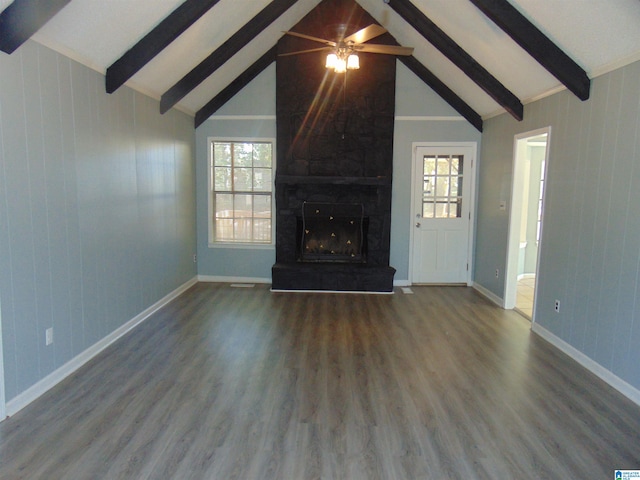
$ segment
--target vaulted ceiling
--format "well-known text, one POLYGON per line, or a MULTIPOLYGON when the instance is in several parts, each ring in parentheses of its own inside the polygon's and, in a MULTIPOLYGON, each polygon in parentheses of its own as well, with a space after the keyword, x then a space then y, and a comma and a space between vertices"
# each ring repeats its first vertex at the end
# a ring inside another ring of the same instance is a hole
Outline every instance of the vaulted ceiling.
MULTIPOLYGON (((416 48, 412 57, 402 59, 404 63, 476 126, 481 128, 481 119, 506 111, 518 118, 522 116, 522 105, 567 87, 583 100, 588 97, 589 79, 640 59, 640 0, 358 0, 359 4, 393 35, 400 44, 416 48)), ((115 91, 122 83, 162 101, 162 111, 175 107, 192 114, 209 115, 247 79, 259 72, 275 58, 275 46, 282 35, 318 4, 318 0, 62 0, 0 0, 0 47, 7 53, 7 32, 19 22, 24 35, 106 75, 106 91, 115 91), (38 7, 38 14, 30 18, 27 12, 38 7)))

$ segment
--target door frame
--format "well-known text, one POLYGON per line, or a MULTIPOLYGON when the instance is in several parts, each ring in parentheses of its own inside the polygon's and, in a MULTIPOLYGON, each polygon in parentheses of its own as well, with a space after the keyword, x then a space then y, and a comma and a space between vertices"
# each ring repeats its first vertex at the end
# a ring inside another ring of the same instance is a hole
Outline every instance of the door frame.
POLYGON ((465 164, 465 169, 471 176, 470 180, 469 205, 469 225, 467 253, 468 268, 466 278, 466 285, 472 286, 472 274, 474 267, 473 247, 475 244, 475 230, 476 176, 478 160, 477 150, 478 142, 412 142, 411 178, 410 217, 409 221, 410 237, 408 265, 408 279, 410 284, 413 284, 413 261, 415 240, 414 235, 415 230, 414 225, 417 212, 414 199, 416 194, 417 156, 417 149, 422 147, 433 148, 462 148, 471 150, 471 165, 470 170, 465 164))
MULTIPOLYGON (((547 133, 547 142, 545 156, 544 186, 542 200, 540 241, 538 247, 536 262, 536 275, 534 292, 538 291, 539 279, 538 271, 541 253, 544 227, 544 214, 546 202, 550 145, 552 130, 551 126, 548 126, 514 135, 511 192, 508 231, 508 238, 504 280, 505 284, 504 291, 503 308, 508 309, 515 308, 517 288, 518 255, 520 242, 520 226, 522 218, 522 195, 517 193, 522 191, 523 175, 523 160, 518 148, 520 141, 547 133)), ((535 323, 536 306, 535 297, 535 292, 531 322, 535 323)))

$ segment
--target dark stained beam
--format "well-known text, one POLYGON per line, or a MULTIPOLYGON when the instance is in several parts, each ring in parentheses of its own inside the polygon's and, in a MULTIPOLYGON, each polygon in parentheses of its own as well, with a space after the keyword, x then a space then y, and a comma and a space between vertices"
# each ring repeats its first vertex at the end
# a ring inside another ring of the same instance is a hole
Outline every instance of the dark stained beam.
POLYGON ((492 98, 516 119, 520 121, 523 117, 523 106, 519 99, 483 67, 408 0, 385 0, 398 14, 460 69, 492 98))
POLYGON ((459 97, 430 71, 418 60, 412 56, 399 56, 398 59, 417 76, 438 94, 444 100, 467 120, 472 125, 481 133, 483 129, 483 121, 480 115, 476 112, 465 102, 459 97))
POLYGON ((469 0, 497 25, 581 100, 588 100, 590 92, 590 81, 585 71, 515 8, 507 0, 469 0))
POLYGON ((135 45, 106 70, 106 93, 113 93, 158 54, 185 31, 220 0, 186 0, 135 45))
POLYGON ((12 53, 27 40, 64 7, 68 4, 70 0, 16 0, 0 13, 0 50, 8 54, 12 53))
POLYGON ((181 99, 196 87, 245 46, 290 7, 294 4, 297 0, 274 0, 255 16, 204 60, 161 96, 160 112, 164 113, 171 108, 181 99))
POLYGON ((277 46, 274 46, 249 67, 210 101, 197 112, 195 116, 195 128, 197 128, 222 106, 233 97, 271 64, 276 60, 277 46))

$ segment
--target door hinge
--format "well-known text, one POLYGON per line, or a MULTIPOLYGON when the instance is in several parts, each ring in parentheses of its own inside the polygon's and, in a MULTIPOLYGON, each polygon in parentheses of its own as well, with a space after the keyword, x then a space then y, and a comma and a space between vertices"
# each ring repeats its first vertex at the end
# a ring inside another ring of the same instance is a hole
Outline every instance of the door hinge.
POLYGON ((467 262, 466 267, 467 272, 469 269, 469 265, 467 262))

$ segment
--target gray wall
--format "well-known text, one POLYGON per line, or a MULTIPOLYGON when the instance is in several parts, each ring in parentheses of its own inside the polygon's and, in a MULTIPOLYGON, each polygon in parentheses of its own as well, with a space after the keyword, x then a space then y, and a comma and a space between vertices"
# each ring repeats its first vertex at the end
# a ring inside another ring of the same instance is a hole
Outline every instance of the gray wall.
POLYGON ((590 100, 582 102, 566 91, 525 106, 524 122, 517 122, 505 114, 486 121, 482 145, 477 236, 475 282, 502 298, 504 294, 503 279, 495 280, 495 268, 504 271, 507 245, 508 211, 499 211, 499 201, 508 199, 511 181, 514 135, 551 125, 546 201, 540 254, 539 285, 536 307, 536 320, 540 325, 637 389, 640 385, 640 233, 640 86, 640 61, 593 80, 590 100), (554 299, 561 301, 560 313, 554 312, 554 299))
POLYGON ((273 139, 275 148, 276 131, 275 106, 275 63, 264 71, 234 97, 216 112, 213 118, 206 121, 196 130, 197 182, 197 233, 198 255, 198 275, 206 276, 251 279, 270 281, 272 266, 275 262, 275 246, 231 247, 208 247, 208 161, 207 138, 212 137, 227 139, 250 138, 266 138, 273 139))
POLYGON ((195 167, 193 118, 173 110, 160 117, 158 102, 124 87, 111 96, 104 93, 105 77, 31 41, 11 55, 0 54, 0 288, 6 400, 10 400, 195 276, 195 167), (45 347, 45 328, 54 327, 54 344, 45 347))
MULTIPOLYGON (((275 250, 271 248, 209 248, 207 233, 207 137, 271 137, 275 139, 276 133, 275 108, 275 67, 273 64, 218 111, 214 117, 201 125, 196 131, 198 212, 198 275, 259 278, 269 281, 271 277, 271 267, 275 261, 275 250)), ((457 119, 460 115, 398 61, 397 67, 396 102, 396 122, 395 127, 392 208, 391 255, 390 262, 397 270, 395 281, 406 282, 408 278, 410 223, 410 207, 412 143, 420 141, 447 142, 451 141, 480 142, 480 133, 468 123, 457 119), (440 120, 435 117, 450 117, 452 120, 440 120)))

